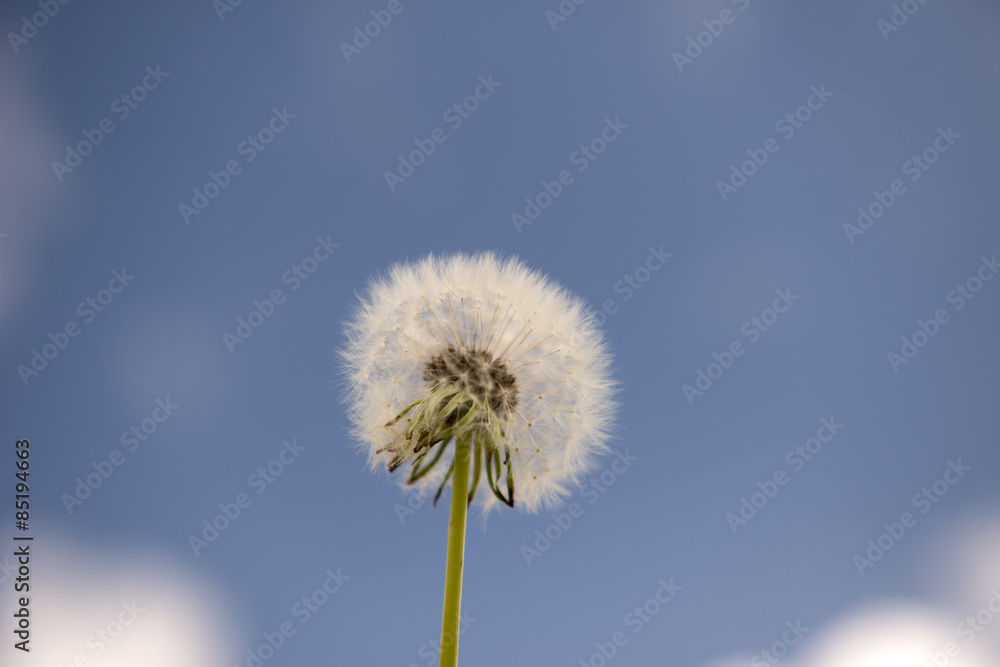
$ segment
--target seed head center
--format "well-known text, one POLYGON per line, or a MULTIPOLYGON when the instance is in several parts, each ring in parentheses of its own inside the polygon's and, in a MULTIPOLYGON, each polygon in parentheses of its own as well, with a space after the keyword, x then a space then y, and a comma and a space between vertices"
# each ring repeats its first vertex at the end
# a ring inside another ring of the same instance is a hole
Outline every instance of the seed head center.
POLYGON ((448 346, 433 356, 427 363, 423 372, 423 379, 434 387, 450 384, 467 392, 482 406, 488 406, 496 415, 507 416, 517 406, 517 390, 515 377, 508 371, 505 363, 495 360, 489 352, 476 349, 457 349, 453 346, 448 346))

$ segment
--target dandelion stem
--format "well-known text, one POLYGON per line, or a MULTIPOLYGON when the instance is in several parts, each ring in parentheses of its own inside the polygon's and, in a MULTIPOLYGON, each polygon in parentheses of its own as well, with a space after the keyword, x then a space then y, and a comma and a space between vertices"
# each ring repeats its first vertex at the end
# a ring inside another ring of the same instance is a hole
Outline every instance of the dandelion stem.
POLYGON ((472 455, 471 432, 456 438, 451 495, 451 502, 448 535, 443 614, 442 621, 440 667, 456 667, 457 664, 466 523, 468 503, 469 468, 472 455))

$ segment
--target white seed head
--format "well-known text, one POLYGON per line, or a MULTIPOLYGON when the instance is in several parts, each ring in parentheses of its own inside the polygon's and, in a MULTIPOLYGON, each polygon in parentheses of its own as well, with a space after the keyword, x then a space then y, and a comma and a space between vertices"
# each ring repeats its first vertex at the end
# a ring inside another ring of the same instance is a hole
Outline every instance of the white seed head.
MULTIPOLYGON (((372 279, 346 329, 347 344, 340 352, 348 385, 347 400, 356 438, 362 443, 373 469, 395 468, 408 462, 417 468, 438 453, 444 456, 414 485, 439 486, 447 479, 455 450, 440 451, 452 437, 470 433, 485 448, 509 466, 518 506, 530 512, 555 506, 594 464, 593 456, 605 451, 614 408, 610 357, 601 331, 583 301, 515 258, 504 259, 489 253, 476 255, 429 256, 419 262, 393 265, 387 276, 372 279)), ((476 496, 487 510, 500 502, 487 488, 476 496)))

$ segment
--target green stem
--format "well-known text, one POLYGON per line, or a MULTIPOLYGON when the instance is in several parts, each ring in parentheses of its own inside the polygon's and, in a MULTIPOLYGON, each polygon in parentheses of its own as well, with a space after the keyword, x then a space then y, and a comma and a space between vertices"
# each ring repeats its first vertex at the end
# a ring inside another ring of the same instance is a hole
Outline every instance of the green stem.
POLYGON ((471 434, 456 439, 447 548, 447 554, 441 640, 440 667, 457 667, 457 662, 460 619, 462 581, 464 558, 465 535, 468 501, 469 470, 471 457, 471 434))

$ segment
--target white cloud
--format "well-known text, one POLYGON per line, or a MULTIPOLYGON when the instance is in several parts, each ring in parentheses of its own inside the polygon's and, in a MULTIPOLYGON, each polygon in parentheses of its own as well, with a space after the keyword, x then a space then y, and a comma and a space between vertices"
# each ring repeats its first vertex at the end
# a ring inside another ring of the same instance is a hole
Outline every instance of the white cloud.
MULTIPOLYGON (((209 587, 152 552, 98 550, 51 536, 38 536, 30 548, 30 652, 19 656, 16 662, 27 667, 50 667, 75 664, 99 667, 214 667, 229 664, 237 649, 226 613, 209 587)), ((16 601, 6 595, 3 617, 12 620, 16 601)))
MULTIPOLYGON (((943 593, 936 599, 911 600, 893 599, 874 600, 847 610, 825 626, 814 628, 792 654, 778 663, 783 667, 947 667, 995 667, 1000 661, 1000 514, 973 516, 939 540, 940 548, 928 558, 929 567, 924 567, 920 583, 943 593)), ((749 653, 744 657, 729 657, 705 667, 747 667, 754 664, 749 653)), ((757 660, 761 666, 769 663, 757 660)))
POLYGON ((802 660, 802 667, 920 667, 933 664, 933 657, 952 667, 988 667, 996 664, 996 656, 989 660, 978 647, 966 645, 954 632, 955 623, 951 614, 932 606, 906 601, 887 601, 855 609, 823 630, 815 643, 806 646, 802 660), (958 652, 952 657, 944 653, 949 642, 954 642, 958 652))

